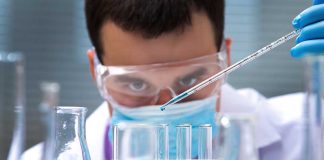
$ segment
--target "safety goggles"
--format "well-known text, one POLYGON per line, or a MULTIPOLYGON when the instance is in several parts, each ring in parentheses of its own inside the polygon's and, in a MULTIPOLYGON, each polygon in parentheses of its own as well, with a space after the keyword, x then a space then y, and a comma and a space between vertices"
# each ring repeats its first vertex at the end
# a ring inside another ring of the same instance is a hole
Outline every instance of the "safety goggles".
MULTIPOLYGON (((213 75, 219 72, 226 67, 226 54, 224 48, 219 52, 203 56, 181 61, 166 63, 130 66, 105 66, 100 63, 96 54, 94 55, 95 69, 95 74, 98 88, 102 96, 107 100, 113 103, 117 103, 130 108, 147 106, 152 105, 159 105, 158 102, 161 97, 162 92, 167 92, 171 98, 176 96, 213 75)), ((222 83, 222 80, 219 80, 205 88, 181 101, 182 102, 203 99, 215 93, 222 83)))

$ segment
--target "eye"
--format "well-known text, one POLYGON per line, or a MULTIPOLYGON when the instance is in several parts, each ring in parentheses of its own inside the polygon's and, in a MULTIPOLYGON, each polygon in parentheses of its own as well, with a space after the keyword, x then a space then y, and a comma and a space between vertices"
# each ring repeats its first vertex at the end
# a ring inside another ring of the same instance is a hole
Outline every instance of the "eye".
POLYGON ((132 82, 128 84, 128 88, 131 88, 129 89, 135 92, 140 92, 145 90, 149 87, 148 86, 145 82, 141 81, 134 81, 136 82, 132 82))
POLYGON ((195 77, 194 77, 188 76, 190 77, 186 77, 180 80, 179 83, 181 86, 186 86, 184 87, 189 86, 190 86, 196 83, 197 82, 197 78, 195 77))
POLYGON ((195 70, 191 73, 186 75, 178 80, 179 85, 181 85, 183 87, 189 87, 193 85, 199 81, 204 77, 207 72, 207 69, 203 67, 199 68, 195 70))

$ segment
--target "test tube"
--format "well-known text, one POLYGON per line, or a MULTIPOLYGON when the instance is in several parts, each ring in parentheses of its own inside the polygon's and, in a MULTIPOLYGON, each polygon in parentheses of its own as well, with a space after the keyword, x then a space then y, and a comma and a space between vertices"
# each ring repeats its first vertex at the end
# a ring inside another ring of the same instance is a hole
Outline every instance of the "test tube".
POLYGON ((169 158, 169 129, 167 124, 161 124, 157 126, 157 132, 156 137, 157 135, 157 141, 158 143, 157 148, 158 152, 157 159, 161 160, 162 159, 168 160, 169 158))
POLYGON ((179 160, 187 159, 191 159, 192 140, 192 134, 191 136, 192 129, 191 124, 182 124, 176 126, 176 159, 179 160))
POLYGON ((209 124, 202 124, 204 125, 200 125, 198 129, 198 159, 212 159, 212 126, 209 124))

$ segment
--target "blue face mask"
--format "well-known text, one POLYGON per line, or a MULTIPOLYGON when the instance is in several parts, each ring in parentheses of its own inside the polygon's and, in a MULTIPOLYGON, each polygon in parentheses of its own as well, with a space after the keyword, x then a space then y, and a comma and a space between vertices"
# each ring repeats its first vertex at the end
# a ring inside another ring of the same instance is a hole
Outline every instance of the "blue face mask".
MULTIPOLYGON (((160 111, 159 105, 152 106, 148 106, 131 109, 115 104, 111 104, 114 110, 111 123, 113 125, 118 123, 122 121, 141 122, 153 123, 162 124, 169 124, 169 159, 176 159, 176 125, 183 124, 192 124, 192 156, 193 158, 197 157, 198 153, 198 129, 199 125, 204 124, 211 124, 213 129, 213 135, 216 134, 215 113, 216 99, 216 95, 205 99, 171 105, 168 109, 164 111, 160 111)), ((110 140, 112 143, 112 130, 110 130, 109 135, 110 140)))

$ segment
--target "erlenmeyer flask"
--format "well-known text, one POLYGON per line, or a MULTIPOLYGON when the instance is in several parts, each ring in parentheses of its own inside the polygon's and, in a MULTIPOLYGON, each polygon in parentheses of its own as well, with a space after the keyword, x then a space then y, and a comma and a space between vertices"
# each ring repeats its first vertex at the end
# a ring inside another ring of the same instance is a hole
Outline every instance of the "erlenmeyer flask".
POLYGON ((24 77, 24 60, 22 55, 18 53, 0 53, 0 159, 16 160, 20 158, 24 146, 25 128, 24 120, 25 118, 25 104, 24 77))
POLYGON ((54 159, 61 160, 90 160, 90 156, 88 148, 86 141, 85 130, 85 118, 87 109, 84 107, 74 107, 60 106, 55 108, 55 146, 54 159))

